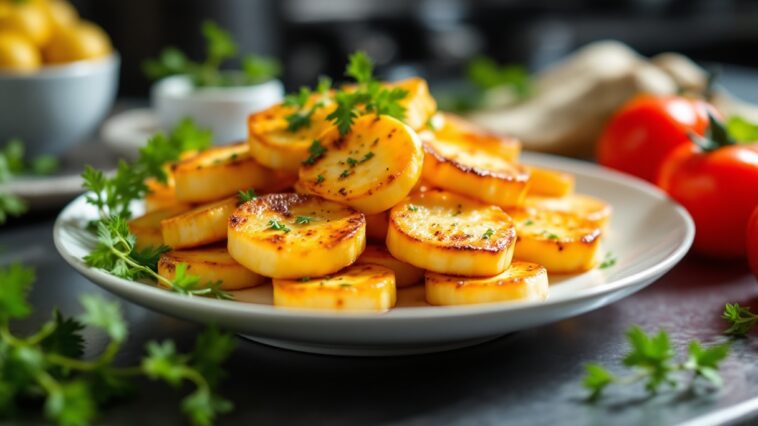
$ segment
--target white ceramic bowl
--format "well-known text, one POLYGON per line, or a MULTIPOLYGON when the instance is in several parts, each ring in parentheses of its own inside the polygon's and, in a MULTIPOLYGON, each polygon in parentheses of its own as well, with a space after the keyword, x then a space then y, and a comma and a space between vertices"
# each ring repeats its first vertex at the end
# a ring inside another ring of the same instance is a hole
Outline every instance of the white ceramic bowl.
POLYGON ((171 128, 184 117, 192 117, 199 125, 212 129, 214 136, 214 142, 222 144, 247 138, 247 118, 249 114, 266 108, 281 101, 284 93, 283 84, 278 80, 271 80, 257 85, 225 87, 211 87, 195 88, 189 76, 179 75, 165 78, 155 83, 152 89, 151 96, 152 105, 163 128, 171 128))
POLYGON ((236 301, 223 301, 182 296, 153 286, 124 280, 85 265, 82 259, 95 246, 94 236, 86 230, 89 220, 96 217, 97 211, 81 196, 62 211, 55 224, 54 237, 56 247, 66 261, 94 283, 130 301, 167 314, 193 321, 214 323, 260 342, 284 348, 316 353, 348 355, 395 355, 439 351, 473 344, 507 333, 564 319, 610 304, 647 286, 673 267, 688 251, 694 236, 694 226, 687 212, 655 187, 641 180, 587 163, 544 155, 524 153, 524 163, 571 172, 577 177, 577 190, 607 200, 615 210, 603 248, 617 255, 618 263, 611 268, 594 270, 578 275, 552 276, 550 295, 544 303, 533 301, 456 306, 430 306, 425 303, 423 285, 398 291, 398 307, 386 313, 375 314, 288 309, 273 307, 271 285, 234 292, 236 301))
POLYGON ((53 154, 62 152, 72 145, 82 141, 94 133, 101 122, 109 112, 114 102, 118 86, 118 73, 120 61, 119 55, 115 53, 105 58, 46 67, 32 74, 0 73, 0 144, 13 137, 21 138, 31 154, 49 153, 53 154))

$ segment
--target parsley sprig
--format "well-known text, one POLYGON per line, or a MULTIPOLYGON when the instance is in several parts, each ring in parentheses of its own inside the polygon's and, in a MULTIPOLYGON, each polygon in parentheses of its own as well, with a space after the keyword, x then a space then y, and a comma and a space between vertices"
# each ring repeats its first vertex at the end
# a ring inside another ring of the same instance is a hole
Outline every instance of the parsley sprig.
POLYGON ((741 306, 735 303, 736 304, 726 304, 722 316, 722 318, 728 322, 730 326, 725 332, 727 334, 738 337, 744 337, 749 333, 758 321, 758 315, 751 312, 750 308, 741 306))
POLYGON ((697 341, 690 342, 685 362, 677 362, 668 334, 662 330, 653 336, 646 334, 641 328, 634 326, 627 331, 627 338, 630 348, 623 361, 624 365, 636 371, 628 376, 618 376, 596 363, 586 364, 586 374, 582 385, 590 391, 590 400, 597 400, 610 384, 627 385, 644 381, 646 390, 651 393, 656 393, 662 385, 674 386, 684 381, 681 377, 687 373, 691 379, 702 379, 715 388, 721 386, 722 380, 718 373, 719 364, 728 356, 730 345, 726 343, 704 347, 697 341))
POLYGON ((406 108, 399 102, 408 96, 408 91, 401 88, 391 88, 381 85, 373 76, 374 66, 373 62, 365 52, 359 51, 350 56, 345 74, 356 81, 357 85, 338 91, 334 97, 336 108, 326 118, 333 121, 342 135, 347 134, 355 120, 364 112, 378 115, 388 115, 401 120, 405 118, 406 108))
POLYGON ((329 93, 332 83, 331 79, 322 76, 319 80, 316 91, 319 96, 316 100, 310 102, 314 94, 310 88, 304 86, 295 94, 287 95, 284 100, 283 105, 295 109, 295 111, 286 116, 289 131, 294 132, 302 128, 310 127, 313 114, 319 109, 324 107, 331 102, 329 98, 329 93))
POLYGON ((113 176, 108 176, 102 171, 87 166, 82 174, 84 188, 91 192, 86 198, 88 202, 98 208, 101 219, 117 216, 125 218, 131 217, 131 202, 143 198, 148 192, 148 188, 145 183, 146 179, 153 178, 161 182, 165 182, 167 178, 164 166, 179 159, 182 153, 190 151, 200 151, 210 146, 212 141, 212 134, 209 130, 198 127, 190 118, 185 118, 178 123, 169 134, 157 133, 149 139, 146 145, 140 149, 138 159, 133 165, 121 160, 113 176))
POLYGON ((221 282, 201 283, 198 277, 187 274, 187 265, 183 263, 177 265, 174 279, 169 279, 157 273, 157 262, 162 254, 171 250, 168 246, 150 247, 140 250, 136 250, 136 237, 129 232, 128 224, 124 218, 117 216, 97 223, 98 242, 94 250, 84 258, 85 263, 90 266, 102 269, 116 276, 131 280, 150 278, 178 293, 190 296, 207 296, 222 299, 231 299, 231 295, 221 289, 221 282))
POLYGON ((260 83, 276 77, 281 71, 281 67, 278 61, 267 57, 249 54, 240 58, 238 46, 230 34, 212 21, 204 21, 201 27, 201 31, 206 43, 206 59, 201 62, 192 61, 179 49, 172 47, 165 48, 160 54, 158 58, 146 60, 143 64, 143 71, 150 79, 157 80, 168 76, 184 74, 191 77, 195 85, 199 87, 218 86, 229 86, 260 83), (220 68, 227 60, 240 59, 242 67, 240 74, 226 73, 221 72, 220 68))
POLYGON ((10 322, 28 317, 32 312, 27 296, 35 277, 33 269, 15 264, 0 269, 0 341, 0 417, 10 417, 27 400, 44 399, 43 411, 46 417, 60 425, 86 425, 91 423, 98 414, 98 406, 128 395, 132 390, 132 379, 142 376, 162 381, 174 387, 187 383, 193 384, 194 390, 182 400, 181 409, 194 425, 211 425, 217 415, 231 410, 232 404, 216 393, 216 387, 225 374, 221 366, 234 348, 234 341, 231 335, 210 328, 200 335, 193 350, 187 353, 179 353, 172 341, 150 342, 140 364, 121 368, 114 365, 114 360, 128 334, 127 326, 118 304, 94 295, 83 295, 81 301, 84 311, 78 318, 65 317, 58 311, 33 334, 23 337, 12 334, 10 322), (100 329, 110 338, 103 352, 93 358, 83 359, 84 340, 81 332, 87 326, 100 329))

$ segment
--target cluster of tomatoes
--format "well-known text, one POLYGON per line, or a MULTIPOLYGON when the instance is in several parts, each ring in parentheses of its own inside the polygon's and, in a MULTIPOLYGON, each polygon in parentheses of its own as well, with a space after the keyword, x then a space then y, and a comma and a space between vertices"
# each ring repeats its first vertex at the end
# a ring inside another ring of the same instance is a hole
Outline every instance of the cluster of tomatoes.
POLYGON ((102 57, 111 53, 112 49, 110 40, 106 33, 97 25, 80 19, 76 10, 66 0, 0 0, 0 71, 23 72, 34 72, 45 64, 59 64, 102 57))
POLYGON ((642 96, 630 101, 611 119, 600 139, 597 150, 597 159, 601 164, 642 178, 659 186, 688 210, 696 224, 695 250, 706 255, 722 258, 747 258, 758 277, 758 141, 736 141, 727 132, 718 111, 704 100, 680 96, 642 96))

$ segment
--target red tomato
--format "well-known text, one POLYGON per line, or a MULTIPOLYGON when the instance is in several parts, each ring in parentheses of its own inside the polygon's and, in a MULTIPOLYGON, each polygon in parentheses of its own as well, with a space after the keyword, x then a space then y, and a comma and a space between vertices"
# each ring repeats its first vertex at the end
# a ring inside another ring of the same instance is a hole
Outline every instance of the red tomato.
POLYGON ((752 271, 758 279, 758 206, 757 204, 749 220, 746 238, 747 238, 747 250, 748 258, 752 271))
POLYGON ((704 135, 709 123, 708 113, 716 115, 715 109, 703 100, 678 96, 657 96, 643 95, 633 99, 624 106, 612 117, 601 136, 597 148, 597 161, 601 164, 642 178, 652 182, 656 182, 661 165, 672 151, 681 146, 690 144, 689 133, 693 132, 699 135, 704 135))
POLYGON ((706 153, 692 144, 683 146, 671 154, 661 169, 658 184, 689 211, 695 223, 696 229, 694 248, 701 253, 719 257, 744 257, 746 253, 746 233, 750 216, 758 202, 758 145, 730 145, 706 153))

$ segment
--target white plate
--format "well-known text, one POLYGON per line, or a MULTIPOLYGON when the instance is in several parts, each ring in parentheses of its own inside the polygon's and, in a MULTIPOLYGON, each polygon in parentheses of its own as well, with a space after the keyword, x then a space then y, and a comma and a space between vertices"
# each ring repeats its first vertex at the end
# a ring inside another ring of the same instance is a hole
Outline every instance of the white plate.
POLYGON ((95 212, 80 196, 62 211, 55 224, 54 235, 56 247, 66 261, 96 284, 126 299, 154 310, 188 320, 217 324, 260 342, 279 347, 315 353, 350 355, 393 355, 439 351, 474 344, 508 333, 564 319, 610 304, 647 286, 673 267, 687 253, 694 235, 694 226, 687 212, 652 186, 640 180, 587 163, 551 156, 526 153, 523 162, 566 171, 576 175, 578 191, 599 197, 610 202, 614 210, 610 230, 604 242, 604 249, 612 251, 619 259, 614 267, 572 276, 552 276, 550 297, 544 302, 518 302, 448 307, 432 307, 423 303, 423 286, 400 291, 398 308, 382 314, 340 313, 286 309, 271 306, 270 286, 238 292, 236 301, 223 301, 182 296, 144 284, 127 281, 86 266, 82 260, 95 240, 84 228, 88 220, 97 217, 95 212))

